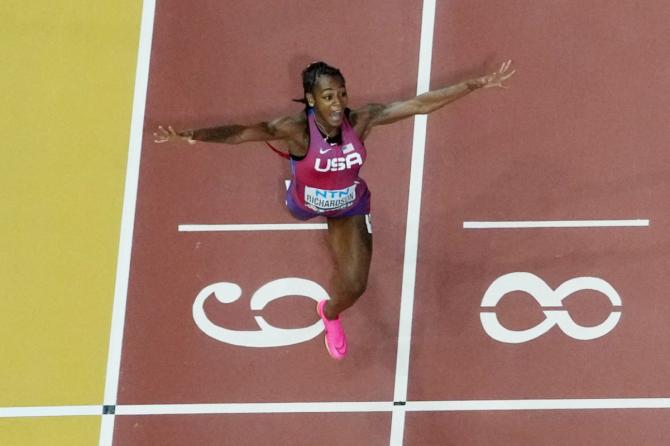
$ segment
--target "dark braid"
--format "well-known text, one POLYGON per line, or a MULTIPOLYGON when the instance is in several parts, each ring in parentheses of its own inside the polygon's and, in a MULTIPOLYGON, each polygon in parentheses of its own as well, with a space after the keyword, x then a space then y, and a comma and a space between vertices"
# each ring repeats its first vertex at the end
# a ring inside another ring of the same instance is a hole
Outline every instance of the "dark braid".
POLYGON ((302 72, 302 78, 304 94, 305 96, 301 99, 293 99, 296 102, 307 104, 306 93, 312 93, 317 81, 320 76, 326 76, 339 77, 342 81, 344 85, 345 81, 344 77, 338 68, 333 67, 322 61, 315 61, 308 65, 302 72))

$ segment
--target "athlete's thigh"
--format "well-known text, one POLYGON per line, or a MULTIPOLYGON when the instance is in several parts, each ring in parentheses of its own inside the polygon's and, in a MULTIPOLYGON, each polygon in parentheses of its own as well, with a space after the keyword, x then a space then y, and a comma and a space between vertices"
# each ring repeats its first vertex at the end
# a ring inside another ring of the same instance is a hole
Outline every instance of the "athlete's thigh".
POLYGON ((367 275, 370 263, 372 251, 372 236, 368 231, 364 214, 355 216, 333 219, 328 219, 328 230, 329 240, 338 268, 344 272, 354 272, 367 275))

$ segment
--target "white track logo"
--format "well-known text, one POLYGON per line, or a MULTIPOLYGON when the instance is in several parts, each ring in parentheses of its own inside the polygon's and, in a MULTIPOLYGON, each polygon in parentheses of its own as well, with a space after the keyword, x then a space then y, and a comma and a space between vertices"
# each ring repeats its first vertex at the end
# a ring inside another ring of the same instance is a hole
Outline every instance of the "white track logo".
MULTIPOLYGON (((293 345, 310 340, 320 334, 323 329, 323 324, 320 320, 308 327, 292 329, 286 329, 275 327, 266 322, 262 316, 254 316, 260 330, 247 331, 233 330, 218 326, 209 320, 204 310, 204 305, 210 295, 214 295, 220 303, 231 303, 236 301, 242 296, 242 290, 237 284, 228 282, 218 282, 210 285, 202 289, 198 294, 193 305, 193 317, 196 324, 204 333, 213 338, 229 344, 246 347, 273 347, 293 345)), ((329 299, 327 292, 318 284, 310 280, 298 278, 284 278, 267 283, 256 291, 251 298, 250 306, 251 310, 261 310, 271 301, 288 296, 303 296, 308 297, 318 302, 324 299, 329 299)))
MULTIPOLYGON (((562 301, 571 294, 583 290, 592 290, 602 293, 609 299, 613 306, 618 306, 622 304, 620 296, 612 286, 602 279, 590 277, 580 277, 569 280, 560 285, 556 290, 552 290, 542 279, 530 273, 524 272, 514 272, 500 277, 493 282, 487 290, 482 300, 482 308, 494 308, 506 294, 515 291, 527 292, 543 307, 562 307, 562 301)), ((567 335, 578 340, 589 340, 599 338, 610 332, 617 324, 621 316, 621 311, 613 311, 604 322, 596 326, 584 327, 574 322, 567 310, 544 310, 545 320, 536 326, 529 329, 516 331, 508 329, 501 324, 494 311, 482 311, 480 317, 483 328, 488 335, 498 341, 508 343, 521 343, 529 341, 543 335, 556 325, 567 335)))

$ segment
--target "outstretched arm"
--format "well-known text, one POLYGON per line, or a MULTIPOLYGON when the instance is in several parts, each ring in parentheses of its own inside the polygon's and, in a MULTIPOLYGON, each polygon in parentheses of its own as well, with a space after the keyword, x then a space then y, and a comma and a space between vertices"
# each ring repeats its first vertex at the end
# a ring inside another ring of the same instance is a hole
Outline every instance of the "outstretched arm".
POLYGON ((490 74, 464 81, 441 89, 430 91, 411 99, 387 104, 370 104, 359 109, 352 110, 353 118, 362 124, 360 129, 365 135, 372 126, 388 124, 419 114, 428 114, 478 89, 483 88, 497 87, 506 88, 503 82, 509 79, 514 74, 515 70, 510 71, 511 59, 501 64, 498 70, 490 74))
POLYGON ((177 131, 171 126, 164 127, 159 125, 158 131, 154 133, 154 140, 157 144, 176 139, 182 139, 193 145, 196 141, 215 142, 227 144, 239 144, 244 142, 259 141, 285 140, 294 138, 304 132, 304 122, 301 126, 299 118, 289 117, 285 117, 252 125, 226 125, 208 128, 192 129, 177 131))

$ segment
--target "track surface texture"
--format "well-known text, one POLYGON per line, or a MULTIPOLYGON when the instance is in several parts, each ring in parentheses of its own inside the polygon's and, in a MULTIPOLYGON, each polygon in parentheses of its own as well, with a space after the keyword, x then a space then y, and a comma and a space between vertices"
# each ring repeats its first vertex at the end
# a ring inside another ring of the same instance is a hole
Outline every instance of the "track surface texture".
POLYGON ((518 71, 506 89, 481 90, 428 116, 424 164, 412 166, 414 119, 375 129, 366 142, 369 158, 362 172, 373 194, 374 254, 368 291, 343 317, 351 352, 343 362, 332 361, 325 351, 316 313, 313 286, 328 291, 333 267, 324 230, 187 232, 179 225, 296 224, 283 206, 288 164, 258 143, 240 145, 152 143, 152 133, 159 124, 188 128, 228 123, 249 123, 298 112, 302 106, 289 101, 302 96, 299 72, 312 60, 323 59, 343 70, 352 106, 410 98, 417 93, 423 3, 417 0, 232 2, 160 0, 156 5, 115 421, 113 445, 318 445, 630 445, 663 445, 670 436, 668 405, 670 365, 668 280, 670 239, 668 201, 670 63, 667 30, 670 7, 666 2, 442 0, 436 2, 429 71, 432 89, 495 69, 498 62, 511 57, 518 71), (479 229, 464 228, 465 222, 578 221, 643 220, 642 226, 479 229), (416 262, 407 257, 408 204, 418 210, 408 217, 419 224, 416 262), (295 342, 272 346, 274 329, 294 330, 317 327, 295 342), (254 346, 239 346, 240 332, 259 331, 259 324, 269 324, 254 346), (419 194, 409 194, 412 171, 424 173, 419 194), (201 326, 203 314, 211 329, 209 334, 201 326))

